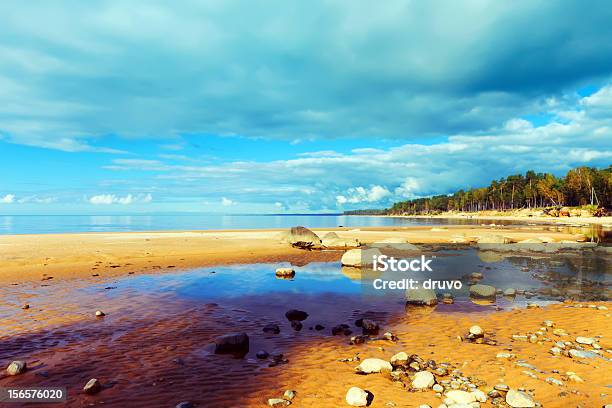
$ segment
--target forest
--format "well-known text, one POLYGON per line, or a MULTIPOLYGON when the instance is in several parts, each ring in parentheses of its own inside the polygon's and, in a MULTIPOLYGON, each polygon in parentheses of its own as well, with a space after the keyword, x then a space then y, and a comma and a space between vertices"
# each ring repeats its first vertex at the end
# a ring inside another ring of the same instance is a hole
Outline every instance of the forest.
POLYGON ((460 190, 448 195, 441 195, 398 202, 384 212, 388 214, 428 214, 449 211, 476 212, 486 210, 492 210, 503 211, 516 209, 533 208, 586 206, 612 208, 612 164, 606 168, 579 167, 568 171, 564 177, 557 177, 549 173, 537 173, 533 171, 527 171, 525 175, 519 174, 493 181, 485 187, 460 190))

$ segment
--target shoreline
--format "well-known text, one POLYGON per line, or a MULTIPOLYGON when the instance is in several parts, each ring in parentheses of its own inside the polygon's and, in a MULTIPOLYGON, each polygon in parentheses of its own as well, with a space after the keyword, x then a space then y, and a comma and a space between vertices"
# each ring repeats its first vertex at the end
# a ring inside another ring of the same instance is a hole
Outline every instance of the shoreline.
POLYGON ((536 223, 569 225, 601 225, 602 227, 612 229, 612 216, 598 217, 560 217, 538 216, 532 216, 511 214, 507 215, 498 214, 492 215, 476 213, 446 213, 437 215, 367 215, 374 217, 381 217, 423 219, 441 219, 458 220, 509 221, 517 221, 527 223, 531 222, 536 223))

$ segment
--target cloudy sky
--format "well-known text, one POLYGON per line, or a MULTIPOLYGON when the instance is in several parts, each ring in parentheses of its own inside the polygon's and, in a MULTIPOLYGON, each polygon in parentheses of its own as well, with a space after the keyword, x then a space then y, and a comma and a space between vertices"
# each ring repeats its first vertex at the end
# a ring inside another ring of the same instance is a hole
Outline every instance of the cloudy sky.
POLYGON ((313 212, 385 207, 398 200, 486 185, 493 178, 531 169, 562 174, 574 166, 608 166, 612 159, 612 9, 607 1, 461 1, 389 1, 378 4, 355 1, 141 2, 0 2, 0 214, 65 214, 167 212, 252 213, 313 212))

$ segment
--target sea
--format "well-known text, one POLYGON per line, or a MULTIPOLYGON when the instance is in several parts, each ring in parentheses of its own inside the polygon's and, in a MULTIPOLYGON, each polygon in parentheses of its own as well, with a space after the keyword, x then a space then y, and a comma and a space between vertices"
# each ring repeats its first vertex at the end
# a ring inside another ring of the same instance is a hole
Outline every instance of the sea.
POLYGON ((420 219, 397 217, 362 216, 335 214, 285 214, 263 215, 211 215, 189 214, 174 214, 172 215, 0 215, 0 234, 36 234, 61 233, 106 232, 155 231, 184 230, 272 229, 285 228, 301 225, 309 228, 410 226, 452 224, 478 224, 482 222, 474 220, 420 219))

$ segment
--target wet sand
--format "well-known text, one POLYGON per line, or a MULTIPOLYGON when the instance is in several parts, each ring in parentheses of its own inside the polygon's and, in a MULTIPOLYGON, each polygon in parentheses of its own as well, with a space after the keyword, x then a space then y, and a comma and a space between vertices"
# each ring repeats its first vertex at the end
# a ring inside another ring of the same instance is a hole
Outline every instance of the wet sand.
MULTIPOLYGON (((411 392, 384 374, 358 375, 353 369, 359 362, 339 362, 358 353, 361 358, 375 357, 387 359, 399 351, 450 364, 481 383, 485 392, 498 383, 534 391, 535 399, 546 407, 598 407, 610 402, 612 362, 600 358, 581 360, 548 353, 554 341, 601 336, 598 341, 604 350, 612 349, 611 302, 591 302, 578 309, 574 304, 558 304, 536 309, 496 310, 493 306, 459 305, 439 305, 435 308, 400 309, 362 305, 343 295, 254 294, 220 302, 176 297, 171 289, 149 293, 133 289, 120 290, 125 279, 186 269, 197 266, 265 262, 289 262, 302 266, 314 261, 337 261, 343 251, 302 251, 278 242, 278 231, 271 231, 156 233, 78 234, 0 237, 0 365, 15 359, 26 359, 30 368, 26 373, 12 378, 0 373, 0 386, 67 386, 70 397, 68 403, 55 406, 172 407, 181 401, 191 401, 198 407, 264 407, 268 398, 280 397, 287 388, 298 392, 291 406, 304 407, 347 406, 343 399, 350 386, 358 386, 375 394, 371 407, 417 407, 422 403, 437 407, 442 401, 433 391, 411 392), (372 318, 399 337, 397 341, 379 340, 359 345, 348 345, 348 337, 330 335, 332 324, 347 323, 355 335, 360 333, 354 322, 359 317, 372 318), (251 338, 249 353, 242 359, 212 354, 209 345, 217 335, 245 331, 251 338), (513 340, 511 335, 537 332, 544 320, 552 320, 557 328, 564 328, 570 336, 561 338, 547 331, 541 344, 513 340), (494 346, 458 341, 474 323, 480 325, 498 344, 494 346), (301 331, 295 332, 283 315, 290 308, 305 309, 310 315, 301 331), (258 360, 254 354, 262 348, 272 353, 283 353, 288 363, 269 367, 270 359, 258 360), (103 384, 102 392, 92 397, 80 391, 89 378, 98 378, 103 384), (261 327, 272 322, 280 325, 280 335, 265 335, 261 327), (567 371, 575 372, 585 382, 572 382, 564 377, 567 371), (517 355, 512 361, 495 358, 500 351, 517 355), (548 376, 563 381, 563 387, 545 382, 548 376), (516 365, 522 360, 542 372, 516 365), (96 319, 94 311, 100 309, 108 315, 96 319), (606 306, 609 310, 591 309, 588 304, 606 306), (325 326, 324 331, 310 330, 317 323, 325 326), (32 306, 26 310, 20 309, 25 302, 32 306), (43 273, 54 278, 41 281, 43 273), (528 376, 524 371, 532 372, 538 379, 528 376)), ((447 242, 456 234, 476 235, 492 232, 490 228, 460 226, 432 232, 430 227, 383 229, 337 230, 340 236, 356 237, 365 242, 400 236, 414 242, 447 242)), ((509 227, 492 231, 521 240, 546 235, 558 241, 576 238, 575 234, 530 227, 509 227)), ((37 404, 15 404, 11 406, 41 406, 37 404)), ((603 351, 609 360, 612 353, 603 351)))
POLYGON ((170 407, 186 399, 202 407, 264 407, 267 399, 281 396, 286 388, 298 391, 292 407, 345 407, 344 396, 349 387, 358 386, 374 393, 373 406, 415 407, 427 403, 435 407, 442 402, 433 391, 411 392, 383 374, 357 375, 353 369, 359 362, 339 362, 358 353, 361 358, 375 357, 387 360, 399 351, 450 364, 467 376, 482 381, 481 389, 488 390, 497 383, 535 391, 535 399, 546 407, 595 407, 612 402, 612 397, 599 395, 609 390, 612 362, 601 359, 581 361, 564 356, 554 357, 548 351, 553 343, 534 344, 512 340, 512 335, 538 331, 544 320, 552 320, 557 328, 565 328, 570 336, 561 338, 549 332, 545 336, 553 340, 574 340, 576 336, 603 336, 599 342, 604 349, 612 347, 612 328, 610 311, 561 304, 539 309, 520 309, 505 311, 476 307, 468 313, 452 312, 455 305, 440 305, 435 309, 418 309, 400 315, 383 311, 353 309, 341 299, 295 299, 294 303, 310 313, 302 332, 295 332, 281 315, 290 305, 285 303, 278 310, 264 305, 266 301, 278 305, 273 299, 261 299, 262 306, 246 310, 236 306, 173 300, 169 297, 127 296, 110 300, 97 294, 73 298, 64 306, 57 301, 73 289, 60 287, 47 299, 41 298, 32 310, 22 311, 13 321, 50 318, 56 324, 35 330, 26 322, 19 334, 0 336, 0 361, 5 362, 17 357, 26 359, 31 368, 24 375, 0 378, 0 386, 67 386, 70 397, 67 407, 94 406, 170 407), (348 337, 330 335, 329 319, 348 324, 355 333, 359 332, 353 320, 364 316, 384 323, 381 330, 391 330, 399 339, 395 342, 379 340, 360 345, 348 345, 348 337), (243 360, 226 355, 211 355, 207 345, 216 335, 245 330, 251 337, 250 352, 243 360), (473 324, 479 324, 498 344, 494 346, 459 341, 456 337, 465 335, 473 324), (283 353, 288 363, 268 368, 269 360, 257 360, 254 355, 260 349, 283 353), (98 378, 105 387, 99 395, 84 395, 80 389, 91 378, 98 378), (281 334, 264 335, 260 329, 271 321, 280 324, 281 334), (585 382, 577 383, 565 380, 567 370, 577 373, 585 382), (509 352, 517 355, 513 361, 496 359, 498 352, 509 352), (547 376, 564 381, 563 387, 545 383, 547 376), (515 365, 520 360, 532 365, 543 373, 515 365), (101 307, 108 315, 97 319, 91 312, 101 307), (327 327, 319 332, 308 329, 319 321, 327 327), (539 379, 528 377, 523 371, 532 371, 539 379))

